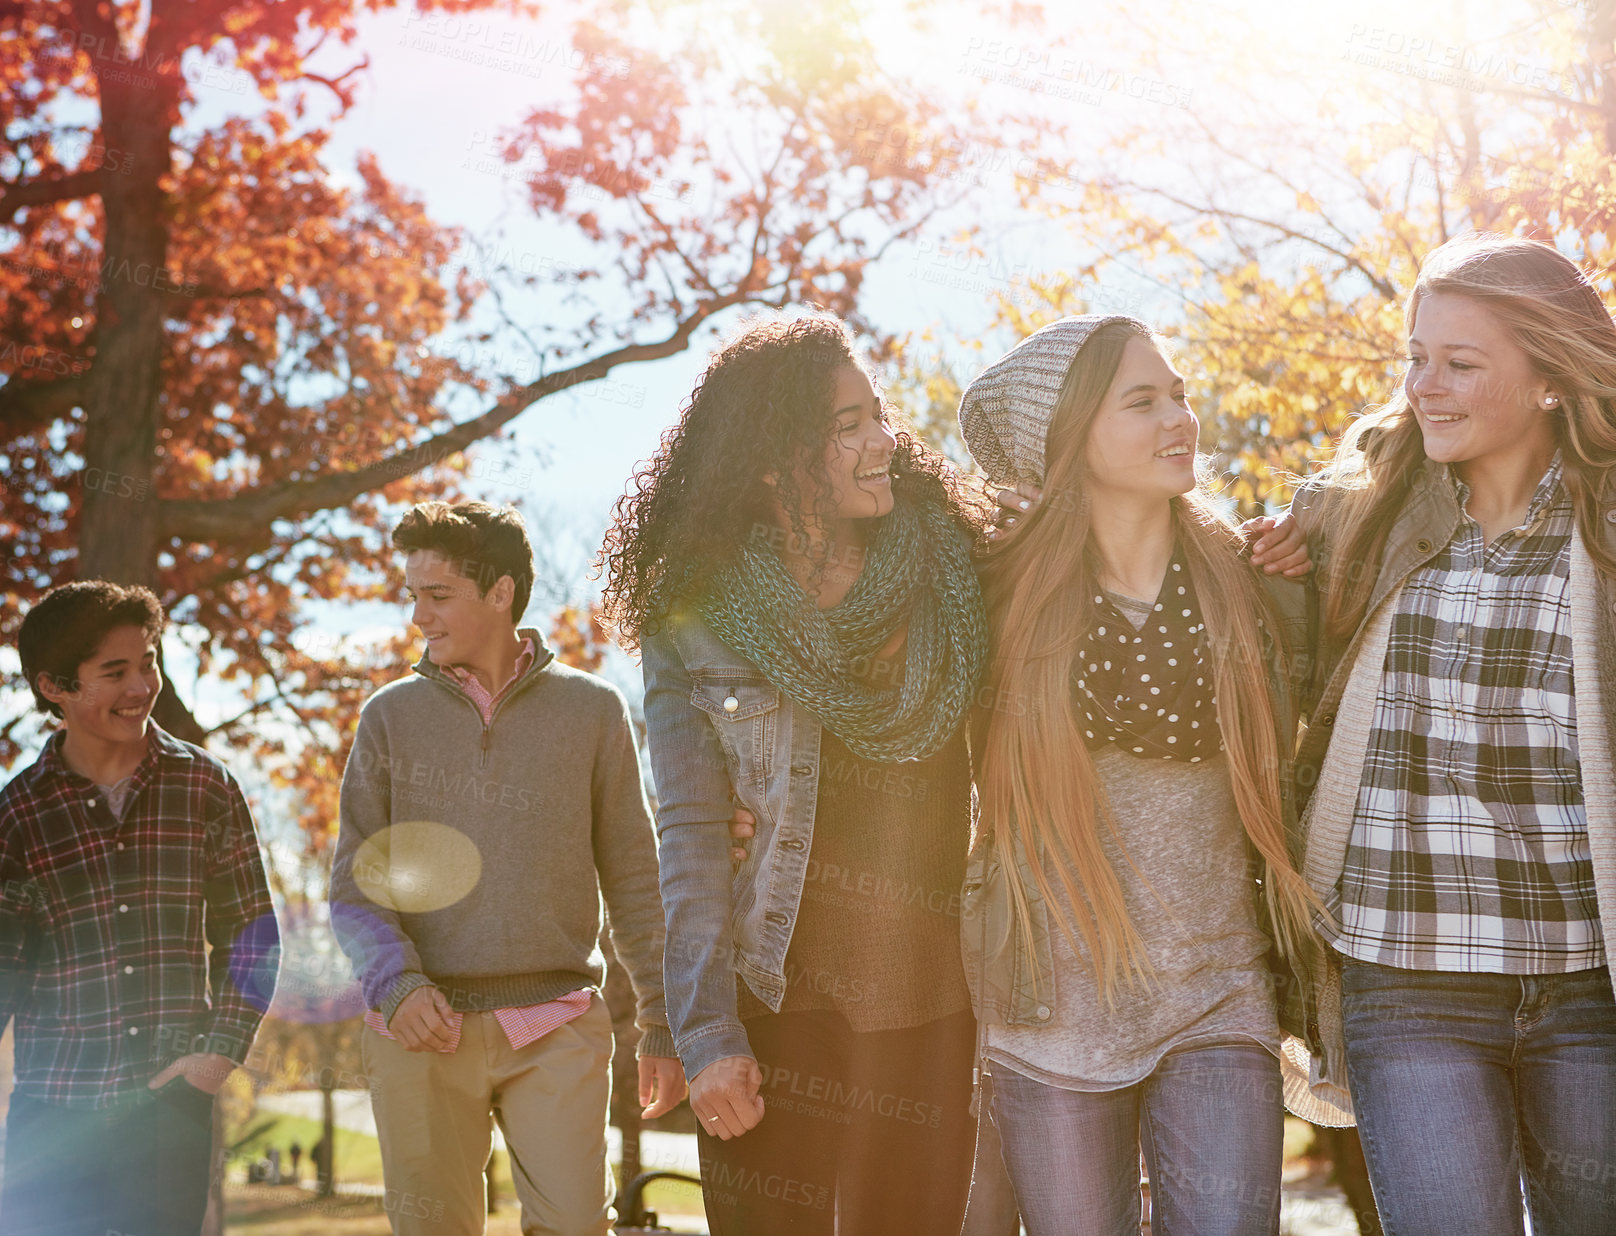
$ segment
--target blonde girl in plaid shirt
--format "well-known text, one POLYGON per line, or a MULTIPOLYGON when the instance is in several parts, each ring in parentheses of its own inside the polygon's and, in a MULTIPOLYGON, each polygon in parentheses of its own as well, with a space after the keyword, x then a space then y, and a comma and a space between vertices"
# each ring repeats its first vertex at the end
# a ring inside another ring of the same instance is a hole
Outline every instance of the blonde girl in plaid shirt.
POLYGON ((1606 952, 1606 914, 1616 916, 1616 349, 1616 328, 1598 294, 1572 261, 1536 241, 1480 234, 1451 241, 1429 255, 1406 307, 1410 354, 1400 396, 1354 425, 1332 464, 1299 494, 1291 513, 1308 537, 1323 605, 1315 702, 1296 762, 1301 795, 1310 795, 1302 871, 1333 914, 1321 923, 1324 980, 1310 996, 1311 1035, 1321 1073, 1349 1080, 1377 1202, 1388 1234, 1518 1236, 1524 1196, 1535 1236, 1607 1233, 1616 1207, 1616 1010, 1606 952))

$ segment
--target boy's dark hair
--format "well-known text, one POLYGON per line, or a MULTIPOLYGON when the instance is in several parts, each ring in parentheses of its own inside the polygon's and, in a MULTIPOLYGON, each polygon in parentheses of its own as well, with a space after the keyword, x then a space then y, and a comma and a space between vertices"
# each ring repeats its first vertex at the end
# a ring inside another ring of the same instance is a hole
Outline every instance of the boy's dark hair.
POLYGON ((25 615, 18 636, 18 651, 24 675, 40 709, 60 718, 62 710, 39 691, 38 678, 43 673, 69 690, 78 690, 78 668, 92 656, 110 631, 123 626, 137 626, 152 644, 158 644, 167 618, 157 597, 146 587, 122 585, 103 580, 83 580, 61 585, 48 591, 25 615))
POLYGON ((459 574, 474 582, 483 597, 500 577, 510 575, 515 586, 511 609, 512 622, 519 622, 526 609, 534 581, 533 553, 521 515, 513 506, 498 507, 477 500, 457 503, 430 501, 413 505, 391 534, 392 545, 403 554, 423 549, 440 553, 459 574))

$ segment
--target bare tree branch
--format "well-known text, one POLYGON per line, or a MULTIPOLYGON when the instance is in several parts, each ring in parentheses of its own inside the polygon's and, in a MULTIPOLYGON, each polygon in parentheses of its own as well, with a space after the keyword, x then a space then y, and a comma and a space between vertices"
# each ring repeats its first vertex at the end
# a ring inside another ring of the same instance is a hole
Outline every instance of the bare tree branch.
POLYGON ((1211 216, 1223 221, 1239 221, 1269 230, 1285 238, 1310 245, 1335 257, 1360 274, 1387 300, 1399 300, 1398 292, 1384 276, 1367 265, 1358 257, 1324 241, 1318 237, 1300 232, 1277 220, 1267 219, 1207 203, 1193 203, 1157 187, 1136 185, 1134 189, 1187 210, 1211 216))
POLYGON ((103 180, 101 171, 97 169, 5 185, 0 192, 0 223, 9 223, 19 210, 33 206, 80 199, 99 193, 103 180))
POLYGON ((82 374, 45 381, 29 381, 9 380, 0 390, 0 441, 9 441, 67 418, 82 401, 88 388, 86 374, 82 374))
MULTIPOLYGON (((355 84, 349 80, 355 75, 369 68, 371 63, 370 57, 367 53, 363 59, 335 78, 308 71, 302 72, 301 79, 327 87, 336 97, 340 105, 342 113, 346 113, 353 103, 355 84)), ((320 42, 324 42, 323 36, 320 42)))
POLYGON ((160 516, 163 535, 191 541, 230 542, 260 536, 271 521, 298 517, 312 512, 346 505, 361 495, 428 468, 493 433, 535 403, 580 384, 601 379, 617 366, 664 358, 683 351, 697 328, 710 317, 733 305, 760 299, 757 293, 736 290, 708 301, 680 322, 666 338, 653 343, 628 345, 511 390, 481 415, 360 469, 263 487, 223 500, 172 500, 163 503, 160 516))

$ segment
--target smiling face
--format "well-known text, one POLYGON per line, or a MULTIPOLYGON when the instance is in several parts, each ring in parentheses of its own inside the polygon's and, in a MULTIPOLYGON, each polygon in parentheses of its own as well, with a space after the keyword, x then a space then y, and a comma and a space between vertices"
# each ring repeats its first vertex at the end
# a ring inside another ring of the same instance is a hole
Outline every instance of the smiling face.
POLYGON ((52 682, 49 675, 40 674, 39 690, 61 709, 68 731, 80 740, 115 747, 145 743, 150 725, 151 713, 162 687, 162 677, 157 665, 157 648, 140 626, 126 625, 111 629, 88 659, 76 668, 77 685, 52 682))
POLYGON ((890 470, 897 439, 888 424, 884 407, 864 372, 855 366, 844 366, 837 371, 834 384, 832 424, 823 462, 832 490, 833 520, 877 518, 890 512, 894 506, 890 470))
POLYGON ((1472 297, 1451 293, 1429 293, 1420 300, 1410 334, 1405 391, 1422 430, 1426 455, 1434 461, 1461 465, 1521 452, 1553 454, 1557 400, 1549 384, 1535 371, 1526 352, 1511 337, 1506 327, 1487 307, 1472 297))
POLYGON ((439 666, 475 663, 487 648, 511 641, 515 626, 510 612, 515 588, 511 576, 502 576, 490 586, 486 595, 480 594, 476 582, 462 574, 451 561, 438 551, 422 549, 409 552, 405 565, 405 586, 412 605, 411 622, 423 632, 432 661, 439 666))
POLYGON ((1196 482, 1194 463, 1200 425, 1187 404, 1184 379, 1150 341, 1135 336, 1127 341, 1115 376, 1092 422, 1086 447, 1087 483, 1091 493, 1165 500, 1194 489, 1196 482))

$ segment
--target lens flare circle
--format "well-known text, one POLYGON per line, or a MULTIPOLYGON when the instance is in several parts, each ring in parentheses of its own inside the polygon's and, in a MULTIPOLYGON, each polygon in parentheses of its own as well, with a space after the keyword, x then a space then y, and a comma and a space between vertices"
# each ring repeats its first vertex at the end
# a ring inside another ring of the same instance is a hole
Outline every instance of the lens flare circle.
POLYGON ((481 878, 482 859, 477 844, 456 829, 434 821, 405 821, 385 828, 363 842, 354 858, 354 879, 359 888, 378 906, 400 913, 422 913, 449 908, 469 894, 481 878))

